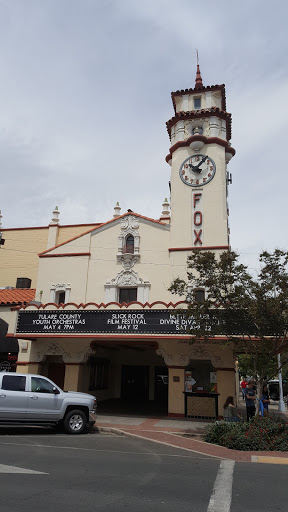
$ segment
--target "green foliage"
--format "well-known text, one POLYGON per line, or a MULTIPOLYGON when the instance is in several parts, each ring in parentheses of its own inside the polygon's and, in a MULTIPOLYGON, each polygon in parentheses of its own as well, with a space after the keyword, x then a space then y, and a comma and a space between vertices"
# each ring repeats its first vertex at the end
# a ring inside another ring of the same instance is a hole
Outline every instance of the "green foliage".
POLYGON ((205 441, 211 443, 220 445, 230 449, 249 451, 288 451, 288 423, 285 421, 276 417, 262 418, 257 416, 249 422, 232 422, 218 421, 208 427, 205 436, 205 441))
MULTIPOLYGON (((253 377, 257 380, 257 373, 255 373, 255 358, 253 353, 246 353, 242 354, 239 354, 237 358, 239 365, 239 371, 240 375, 245 377, 249 376, 253 377)), ((278 379, 277 371, 278 373, 278 364, 276 355, 271 356, 268 361, 264 351, 264 355, 260 354, 258 356, 258 368, 261 364, 265 370, 265 375, 262 377, 265 378, 265 381, 275 377, 275 375, 278 379), (263 363, 260 361, 263 357, 263 363)), ((282 377, 285 378, 283 370, 282 368, 282 377)), ((268 341, 268 351, 271 349, 268 341)), ((264 347, 266 342, 264 341, 264 347)), ((285 355, 284 358, 285 361, 285 355)))
POLYGON ((264 377, 272 378, 277 372, 277 354, 281 352, 281 362, 285 365, 288 361, 288 339, 287 335, 288 315, 288 252, 277 249, 272 253, 262 252, 259 257, 261 268, 255 279, 249 274, 246 266, 239 263, 237 253, 230 251, 226 251, 217 256, 213 252, 203 251, 194 251, 188 259, 187 264, 187 280, 177 279, 171 284, 170 291, 185 298, 188 304, 188 308, 185 313, 194 320, 190 332, 193 339, 206 339, 216 336, 225 336, 227 341, 235 344, 236 355, 245 354, 247 374, 257 376, 261 386, 264 377), (200 288, 205 290, 205 300, 199 303, 194 300, 194 291, 200 288))

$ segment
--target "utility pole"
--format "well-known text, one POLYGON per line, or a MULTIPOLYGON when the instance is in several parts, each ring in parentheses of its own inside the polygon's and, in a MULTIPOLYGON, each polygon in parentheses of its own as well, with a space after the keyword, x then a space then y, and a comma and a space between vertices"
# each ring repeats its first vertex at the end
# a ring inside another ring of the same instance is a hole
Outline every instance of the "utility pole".
POLYGON ((282 377, 281 360, 279 352, 277 355, 278 368, 279 368, 278 372, 279 380, 279 403, 278 410, 281 412, 285 412, 285 405, 283 397, 283 392, 282 377))

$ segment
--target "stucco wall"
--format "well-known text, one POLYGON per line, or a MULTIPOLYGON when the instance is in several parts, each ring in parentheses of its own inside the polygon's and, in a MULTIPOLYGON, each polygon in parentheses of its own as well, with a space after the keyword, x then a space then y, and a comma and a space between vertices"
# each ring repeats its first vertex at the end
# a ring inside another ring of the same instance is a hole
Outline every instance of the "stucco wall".
MULTIPOLYGON (((36 288, 37 282, 38 267, 39 261, 38 254, 47 249, 48 231, 49 229, 48 225, 44 227, 40 227, 12 229, 3 229, 3 236, 5 243, 1 248, 0 285, 0 287, 11 286, 15 288, 17 277, 29 277, 32 281, 31 288, 36 288)), ((84 225, 59 226, 57 243, 59 244, 92 228, 92 224, 82 224, 84 225)))
POLYGON ((179 176, 179 170, 181 165, 186 158, 195 154, 190 147, 186 147, 180 148, 173 153, 171 175, 171 209, 172 213, 171 224, 171 247, 193 247, 195 238, 193 221, 194 207, 193 197, 195 193, 202 193, 200 200, 196 202, 197 210, 202 211, 202 246, 222 246, 228 244, 227 225, 226 184, 226 174, 225 149, 221 146, 215 144, 211 144, 203 147, 200 151, 201 154, 210 156, 214 161, 216 165, 216 172, 214 178, 208 184, 197 188, 188 186, 182 182, 179 176))

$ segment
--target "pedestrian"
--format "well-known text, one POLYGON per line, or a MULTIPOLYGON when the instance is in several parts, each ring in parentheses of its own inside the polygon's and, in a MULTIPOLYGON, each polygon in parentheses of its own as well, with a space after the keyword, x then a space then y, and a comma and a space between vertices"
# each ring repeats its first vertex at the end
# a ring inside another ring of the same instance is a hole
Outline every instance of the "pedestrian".
POLYGON ((254 386, 254 380, 252 379, 248 381, 247 386, 244 390, 246 406, 247 420, 248 421, 255 416, 255 412, 256 410, 255 406, 255 402, 257 398, 255 394, 255 392, 253 388, 254 386))
POLYGON ((261 400, 263 405, 263 416, 269 416, 269 413, 268 406, 270 403, 268 388, 268 386, 264 384, 263 388, 261 400))
POLYGON ((242 419, 240 415, 238 413, 236 408, 234 404, 234 400, 232 396, 228 396, 223 407, 223 413, 224 421, 237 422, 241 420, 242 419))
POLYGON ((247 381, 245 377, 243 378, 242 379, 240 385, 241 387, 243 399, 245 399, 244 389, 247 387, 247 381))

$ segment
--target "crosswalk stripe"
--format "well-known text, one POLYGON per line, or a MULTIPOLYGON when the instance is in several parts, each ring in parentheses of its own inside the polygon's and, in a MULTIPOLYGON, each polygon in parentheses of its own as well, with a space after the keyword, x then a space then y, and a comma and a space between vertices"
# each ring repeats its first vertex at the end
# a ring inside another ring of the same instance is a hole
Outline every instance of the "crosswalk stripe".
POLYGON ((48 473, 47 473, 31 470, 24 468, 17 467, 6 465, 4 465, 0 464, 0 473, 10 473, 33 474, 50 474, 48 473))
POLYGON ((230 512, 232 496, 233 473, 234 469, 235 461, 229 460, 221 460, 220 466, 218 470, 212 493, 209 503, 208 507, 207 512, 230 512))

